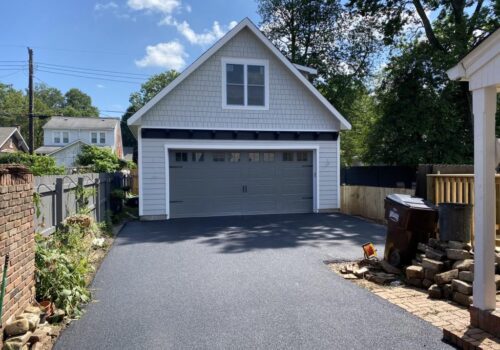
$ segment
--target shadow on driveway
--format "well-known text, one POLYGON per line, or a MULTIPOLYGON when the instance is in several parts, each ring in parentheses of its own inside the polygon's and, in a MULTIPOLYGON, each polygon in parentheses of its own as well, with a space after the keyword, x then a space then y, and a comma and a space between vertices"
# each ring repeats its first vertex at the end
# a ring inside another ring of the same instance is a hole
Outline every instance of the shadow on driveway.
POLYGON ((189 240, 196 240, 200 243, 219 248, 219 253, 239 253, 262 249, 268 249, 291 248, 305 246, 317 247, 321 246, 333 248, 343 255, 351 255, 345 250, 356 249, 355 257, 361 257, 361 245, 367 242, 373 242, 378 248, 379 252, 383 252, 383 245, 385 241, 385 227, 359 218, 337 213, 328 214, 299 214, 219 217, 203 218, 173 219, 166 221, 144 222, 130 222, 131 227, 121 235, 118 244, 122 245, 150 243, 176 243, 189 240), (141 232, 138 234, 139 227, 141 232))

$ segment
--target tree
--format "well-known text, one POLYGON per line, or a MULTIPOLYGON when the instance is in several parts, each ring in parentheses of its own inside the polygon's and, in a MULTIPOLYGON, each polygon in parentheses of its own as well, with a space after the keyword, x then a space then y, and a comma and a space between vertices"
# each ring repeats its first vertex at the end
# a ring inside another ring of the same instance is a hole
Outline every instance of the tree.
POLYGON ((369 96, 369 91, 365 86, 373 68, 373 62, 378 53, 381 41, 371 28, 379 19, 371 15, 361 18, 358 14, 348 11, 339 0, 259 0, 259 12, 262 18, 261 26, 266 35, 290 61, 318 69, 318 75, 312 82, 316 87, 358 130, 342 133, 341 145, 344 164, 348 165, 364 157, 365 149, 365 140, 369 126, 377 116, 373 98, 369 96))
MULTIPOLYGON (((57 115, 74 116, 98 116, 99 112, 97 108, 93 106, 90 96, 77 89, 71 89, 64 95, 56 88, 50 87, 45 84, 36 84, 34 95, 34 111, 35 115, 51 116, 57 115)), ((20 125, 22 134, 27 134, 28 130, 28 97, 26 91, 14 89, 12 86, 0 83, 0 126, 11 126, 20 125)), ((41 146, 43 140, 43 132, 42 127, 46 120, 41 120, 35 117, 34 121, 35 127, 35 147, 41 146)))
POLYGON ((64 96, 63 113, 66 116, 74 116, 95 117, 99 117, 99 112, 97 108, 92 105, 92 101, 90 96, 84 93, 80 89, 72 88, 66 92, 64 96))
POLYGON ((122 116, 121 125, 122 137, 124 146, 133 147, 137 147, 137 142, 127 125, 127 120, 136 112, 156 95, 180 74, 174 70, 170 70, 165 72, 154 75, 141 85, 141 89, 137 92, 132 93, 129 99, 130 105, 127 109, 126 113, 122 116))
POLYGON ((373 163, 401 164, 414 165, 421 163, 470 163, 472 159, 473 122, 468 84, 449 81, 445 71, 451 67, 486 34, 498 25, 498 17, 494 13, 493 5, 487 7, 483 1, 443 0, 413 0, 409 2, 398 0, 393 1, 377 0, 370 1, 352 0, 351 7, 362 15, 379 16, 386 19, 378 23, 377 29, 383 34, 385 43, 394 46, 386 68, 382 72, 380 84, 376 90, 376 95, 381 116, 375 124, 367 140, 369 146, 366 159, 373 163), (428 13, 436 14, 434 21, 430 20, 428 13))

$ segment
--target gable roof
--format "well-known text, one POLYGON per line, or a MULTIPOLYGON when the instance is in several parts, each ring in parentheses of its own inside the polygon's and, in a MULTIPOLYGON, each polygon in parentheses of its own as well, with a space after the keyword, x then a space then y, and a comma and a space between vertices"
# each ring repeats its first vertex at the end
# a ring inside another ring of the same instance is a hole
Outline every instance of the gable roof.
POLYGON ((500 54, 500 28, 498 28, 483 39, 473 48, 453 67, 447 71, 448 77, 452 80, 459 80, 468 81, 474 73, 484 66, 500 54))
POLYGON ((44 129, 48 128, 49 129, 114 129, 121 120, 114 118, 108 118, 86 117, 73 117, 55 116, 50 118, 48 122, 43 126, 44 129))
POLYGON ((22 136, 19 131, 17 127, 0 127, 0 147, 2 147, 14 134, 16 138, 17 137, 20 142, 18 145, 20 148, 24 149, 25 152, 28 152, 29 148, 27 144, 22 136))
POLYGON ((42 146, 35 150, 35 153, 39 154, 52 155, 59 152, 63 150, 71 147, 79 143, 83 144, 84 145, 89 145, 89 144, 81 140, 77 140, 73 142, 63 146, 42 146))
POLYGON ((248 28, 289 70, 326 108, 332 115, 340 121, 341 129, 351 129, 351 125, 340 113, 303 75, 296 66, 285 57, 270 41, 249 18, 245 18, 226 34, 209 49, 206 51, 175 79, 146 104, 129 118, 127 122, 129 126, 137 125, 141 117, 169 93, 199 67, 213 55, 225 44, 245 28, 248 28))

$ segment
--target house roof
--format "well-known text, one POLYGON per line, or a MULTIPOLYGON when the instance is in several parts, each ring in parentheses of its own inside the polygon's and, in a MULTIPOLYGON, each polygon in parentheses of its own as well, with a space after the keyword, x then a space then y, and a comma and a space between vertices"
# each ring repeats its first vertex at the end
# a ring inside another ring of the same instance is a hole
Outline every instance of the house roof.
POLYGON ((482 40, 470 51, 452 68, 447 71, 447 74, 451 80, 461 80, 468 81, 473 74, 500 54, 500 29, 497 29, 482 40))
POLYGON ((52 129, 114 129, 115 127, 120 121, 119 119, 111 118, 82 117, 72 117, 56 116, 50 118, 48 122, 42 127, 45 129, 47 128, 52 129))
POLYGON ((341 129, 351 129, 351 125, 338 111, 303 75, 296 66, 285 57, 258 28, 250 19, 245 18, 226 34, 187 68, 175 79, 146 104, 129 118, 128 122, 128 126, 139 125, 138 120, 157 103, 162 99, 221 48, 225 44, 245 28, 251 30, 257 37, 289 70, 326 108, 332 115, 340 121, 341 129))
POLYGON ((63 150, 71 147, 78 143, 81 143, 85 145, 89 144, 81 140, 77 140, 73 142, 63 146, 42 146, 35 150, 35 153, 40 154, 51 155, 63 150))
POLYGON ((19 131, 17 127, 0 127, 0 147, 1 147, 9 140, 11 136, 15 135, 18 139, 21 142, 17 145, 22 148, 27 152, 30 149, 22 136, 19 131))

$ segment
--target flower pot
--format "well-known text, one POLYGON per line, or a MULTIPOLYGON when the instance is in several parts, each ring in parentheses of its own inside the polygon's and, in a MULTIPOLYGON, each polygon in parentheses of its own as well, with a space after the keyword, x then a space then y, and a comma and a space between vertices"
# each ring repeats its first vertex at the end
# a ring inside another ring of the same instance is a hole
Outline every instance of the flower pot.
POLYGON ((54 306, 52 302, 48 300, 44 300, 39 303, 40 307, 43 309, 46 316, 51 316, 54 312, 54 306))

